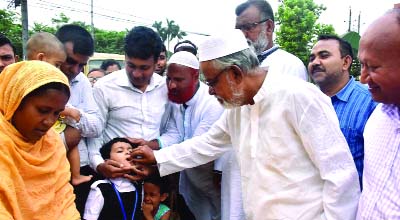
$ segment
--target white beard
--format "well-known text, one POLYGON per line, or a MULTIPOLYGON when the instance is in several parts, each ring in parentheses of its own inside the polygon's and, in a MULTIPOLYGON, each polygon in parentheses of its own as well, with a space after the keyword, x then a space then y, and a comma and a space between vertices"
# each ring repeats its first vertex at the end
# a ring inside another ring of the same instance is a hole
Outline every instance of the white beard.
POLYGON ((227 79, 228 83, 232 92, 232 97, 229 101, 222 98, 218 96, 216 96, 219 101, 223 107, 223 108, 227 109, 231 109, 236 108, 241 106, 243 101, 244 97, 243 91, 239 91, 232 83, 231 84, 228 78, 227 79))
POLYGON ((264 52, 267 47, 269 43, 269 41, 266 37, 266 31, 264 27, 263 29, 259 34, 256 40, 256 41, 253 42, 253 45, 255 49, 257 55, 259 55, 263 52, 264 52))

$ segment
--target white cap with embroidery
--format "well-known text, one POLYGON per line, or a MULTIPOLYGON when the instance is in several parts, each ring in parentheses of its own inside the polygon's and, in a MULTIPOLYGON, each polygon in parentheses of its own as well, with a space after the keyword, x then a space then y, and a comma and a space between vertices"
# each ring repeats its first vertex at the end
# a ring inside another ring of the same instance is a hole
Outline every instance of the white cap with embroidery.
POLYGON ((195 69, 199 70, 199 62, 196 56, 189 52, 185 51, 179 51, 171 56, 168 61, 168 64, 172 64, 173 63, 189 67, 195 69))
POLYGON ((222 35, 218 35, 207 37, 199 46, 199 58, 200 62, 211 60, 229 55, 249 48, 247 40, 242 32, 238 29, 234 29, 234 30, 229 32, 222 35))

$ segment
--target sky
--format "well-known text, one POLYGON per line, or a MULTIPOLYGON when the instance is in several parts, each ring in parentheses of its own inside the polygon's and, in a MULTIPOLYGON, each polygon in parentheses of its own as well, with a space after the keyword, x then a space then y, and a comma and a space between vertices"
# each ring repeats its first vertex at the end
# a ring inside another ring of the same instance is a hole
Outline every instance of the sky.
MULTIPOLYGON (((201 34, 215 34, 233 28, 235 24, 235 15, 234 11, 237 5, 245 0, 128 0, 93 0, 94 22, 94 26, 102 29, 119 31, 129 29, 135 26, 140 25, 150 26, 156 21, 162 21, 166 25, 166 18, 173 20, 180 26, 180 28, 190 34, 184 39, 189 39, 198 44, 205 37, 201 34)), ((352 30, 357 31, 358 16, 361 12, 360 33, 361 35, 371 22, 388 10, 396 3, 400 3, 400 0, 314 0, 315 3, 324 5, 327 9, 320 16, 319 23, 332 24, 339 35, 346 33, 348 28, 349 12, 350 6, 352 11, 352 30)), ((28 18, 30 26, 35 22, 46 24, 51 24, 51 18, 57 17, 58 14, 62 12, 72 19, 70 21, 83 21, 90 25, 91 21, 90 8, 91 0, 28 0, 28 18)), ((279 5, 281 4, 279 0, 268 0, 275 12, 279 5)), ((11 0, 0 0, 0 8, 6 8, 11 0)), ((18 14, 21 8, 17 8, 16 11, 18 14)))

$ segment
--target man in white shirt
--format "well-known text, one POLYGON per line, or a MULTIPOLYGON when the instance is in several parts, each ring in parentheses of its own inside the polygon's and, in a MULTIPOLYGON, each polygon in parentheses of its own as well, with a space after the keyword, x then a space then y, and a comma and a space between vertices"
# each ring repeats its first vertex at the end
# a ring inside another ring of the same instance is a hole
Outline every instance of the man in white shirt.
POLYGON ((112 178, 124 176, 130 178, 133 176, 126 174, 132 171, 130 167, 123 166, 115 161, 111 160, 104 161, 99 152, 99 148, 105 143, 116 137, 129 137, 142 138, 146 140, 153 140, 160 136, 159 130, 163 113, 168 100, 166 95, 167 90, 164 78, 154 72, 161 49, 162 45, 162 41, 158 34, 150 28, 141 26, 137 26, 130 31, 125 38, 125 43, 124 48, 126 56, 125 61, 126 62, 125 69, 113 72, 100 79, 93 88, 93 93, 100 112, 100 119, 104 129, 101 137, 89 140, 89 148, 90 164, 93 168, 106 177, 112 178))
POLYGON ((362 65, 360 81, 367 85, 374 101, 380 102, 368 120, 364 132, 364 148, 365 152, 363 182, 364 186, 362 194, 360 198, 357 216, 357 220, 400 219, 400 190, 399 186, 400 174, 400 58, 400 8, 395 8, 380 17, 371 24, 364 33, 360 41, 360 45, 358 53, 359 59, 362 65))
MULTIPOLYGON (((208 87, 203 83, 199 81, 199 62, 196 56, 189 52, 185 51, 181 51, 172 55, 168 62, 166 80, 168 88, 168 97, 170 101, 170 119, 167 124, 166 131, 157 141, 153 141, 140 144, 146 144, 150 146, 154 149, 158 149, 160 143, 163 148, 186 140, 204 133, 219 119, 224 110, 215 98, 208 94, 208 87)), ((213 179, 214 162, 210 162, 203 165, 182 171, 180 175, 179 192, 184 197, 185 201, 197 220, 203 220, 220 219, 221 215, 221 206, 220 202, 221 198, 220 191, 214 184, 213 179)))
MULTIPOLYGON (((350 220, 355 218, 360 190, 357 173, 352 157, 339 126, 338 120, 329 98, 313 85, 298 79, 279 76, 271 66, 268 72, 258 66, 258 61, 254 52, 250 49, 244 36, 239 30, 233 32, 207 38, 199 48, 200 66, 209 87, 210 94, 215 95, 219 102, 228 108, 217 122, 204 134, 176 145, 153 152, 149 147, 143 146, 136 149, 131 154, 135 163, 157 163, 161 175, 165 175, 202 164, 217 158, 223 153, 231 149, 231 143, 238 159, 241 176, 244 209, 247 219, 333 219, 350 220)), ((146 173, 136 169, 137 173, 143 175, 146 173)))
MULTIPOLYGON (((281 75, 297 77, 303 80, 307 81, 307 75, 305 66, 297 57, 281 49, 276 45, 274 45, 272 40, 274 28, 274 19, 273 10, 267 1, 263 0, 259 1, 245 2, 237 6, 236 11, 236 28, 240 29, 249 41, 251 41, 257 52, 260 64, 260 67, 268 67, 274 64, 274 69, 281 75), (264 21, 262 22, 254 22, 255 21, 264 21)), ((244 220, 244 213, 241 198, 241 190, 240 175, 237 162, 233 153, 227 152, 220 160, 222 174, 221 189, 222 198, 221 202, 222 206, 222 220, 244 220)))
POLYGON ((265 67, 274 65, 276 69, 276 73, 284 75, 286 74, 298 77, 306 81, 307 81, 308 77, 306 68, 301 60, 295 56, 279 48, 279 46, 273 44, 273 33, 275 28, 273 11, 269 3, 265 0, 253 0, 251 1, 247 1, 237 6, 235 13, 236 13, 236 28, 241 30, 248 40, 250 40, 255 48, 259 62, 261 67, 265 67))
MULTIPOLYGON (((71 90, 71 96, 65 109, 61 114, 70 116, 79 119, 71 126, 67 126, 63 133, 65 140, 66 146, 78 146, 80 161, 80 173, 89 177, 85 179, 90 181, 91 175, 95 176, 95 172, 90 168, 87 141, 88 138, 93 138, 97 137, 101 134, 103 127, 98 116, 98 108, 93 97, 91 85, 87 77, 82 72, 83 68, 86 64, 89 58, 94 52, 94 46, 93 39, 88 31, 78 25, 68 24, 59 28, 55 35, 64 45, 67 56, 66 61, 60 65, 60 70, 68 77, 71 90)), ((85 182, 78 185, 74 186, 74 193, 77 195, 75 201, 77 208, 81 215, 83 214, 85 202, 90 189, 91 182, 85 182)))

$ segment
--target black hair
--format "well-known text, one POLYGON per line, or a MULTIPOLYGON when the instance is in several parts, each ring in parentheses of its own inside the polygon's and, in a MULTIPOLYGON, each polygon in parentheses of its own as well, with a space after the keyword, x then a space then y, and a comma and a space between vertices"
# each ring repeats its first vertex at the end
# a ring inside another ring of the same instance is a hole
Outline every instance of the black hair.
POLYGON ((103 145, 100 150, 101 155, 103 158, 104 159, 108 159, 110 158, 111 148, 112 150, 112 145, 118 142, 121 142, 130 144, 133 147, 131 148, 135 148, 138 146, 130 142, 127 138, 123 138, 117 137, 118 138, 114 138, 108 142, 103 145))
POLYGON ((44 94, 47 90, 52 89, 57 90, 63 93, 69 98, 70 96, 70 91, 68 86, 62 83, 58 82, 50 82, 35 89, 27 95, 25 96, 21 102, 21 103, 25 101, 24 100, 30 97, 37 96, 44 94))
POLYGON ((16 53, 16 49, 14 45, 12 43, 9 38, 7 38, 4 34, 0 33, 0 47, 6 45, 10 45, 10 46, 12 49, 15 57, 16 53))
POLYGON ((164 44, 162 44, 161 52, 166 52, 166 48, 164 44))
POLYGON ((82 27, 77 25, 72 24, 68 24, 63 26, 58 29, 55 35, 63 44, 69 42, 73 43, 73 53, 79 54, 87 56, 92 56, 94 52, 94 42, 92 37, 88 31, 82 27))
POLYGON ((148 59, 153 56, 154 61, 157 62, 163 45, 162 41, 158 33, 150 28, 142 26, 138 26, 130 30, 126 36, 124 42, 124 50, 126 55, 130 58, 148 59))
POLYGON ((121 68, 121 66, 119 62, 113 59, 106 59, 108 60, 104 60, 101 65, 100 68, 105 71, 106 71, 109 66, 117 65, 120 70, 121 68))
POLYGON ((400 25, 400 8, 396 7, 392 9, 391 9, 384 14, 394 14, 396 16, 397 24, 400 25))
POLYGON ((105 70, 104 70, 100 68, 93 68, 87 73, 90 74, 92 72, 97 71, 102 72, 105 76, 106 74, 105 70))
MULTIPOLYGON (((336 40, 339 44, 339 51, 340 49, 341 58, 342 58, 348 55, 352 58, 352 62, 354 58, 353 54, 353 50, 351 44, 345 40, 337 36, 333 35, 324 35, 326 34, 318 36, 318 41, 323 40, 336 40)), ((351 68, 351 64, 350 63, 349 69, 351 68)))
POLYGON ((151 183, 159 187, 160 189, 160 194, 167 193, 169 192, 168 186, 169 186, 168 182, 167 177, 160 177, 158 173, 157 173, 150 176, 144 180, 144 183, 151 183))
POLYGON ((178 42, 174 47, 174 53, 181 51, 186 51, 191 53, 195 55, 196 57, 197 53, 197 49, 198 49, 196 45, 190 41, 188 40, 183 40, 185 41, 178 42), (182 46, 179 46, 183 44, 187 44, 182 46), (187 45, 188 44, 190 45, 187 45))
POLYGON ((271 19, 273 22, 274 20, 274 14, 271 6, 267 1, 263 0, 249 0, 237 6, 235 12, 236 16, 240 16, 243 12, 245 10, 251 6, 254 6, 259 10, 260 14, 260 20, 271 19))

